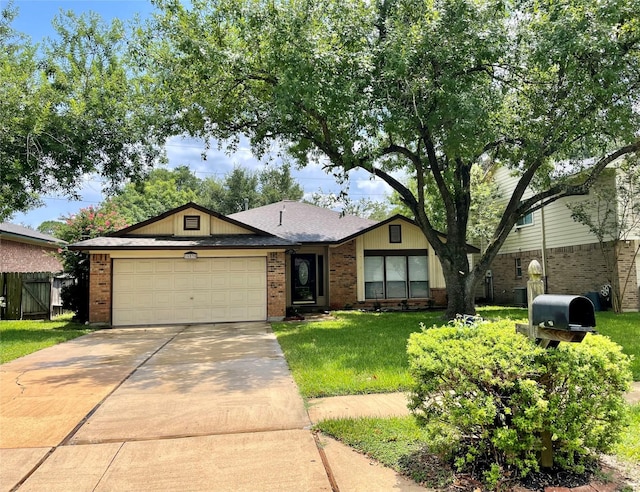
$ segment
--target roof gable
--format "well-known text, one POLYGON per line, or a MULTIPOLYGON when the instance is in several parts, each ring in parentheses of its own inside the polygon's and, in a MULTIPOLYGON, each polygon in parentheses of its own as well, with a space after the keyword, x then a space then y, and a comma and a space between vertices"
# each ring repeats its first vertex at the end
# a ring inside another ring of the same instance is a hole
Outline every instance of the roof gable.
POLYGON ((191 202, 179 207, 175 208, 155 217, 110 234, 111 237, 202 237, 214 235, 236 235, 243 234, 272 235, 267 232, 222 215, 191 202))

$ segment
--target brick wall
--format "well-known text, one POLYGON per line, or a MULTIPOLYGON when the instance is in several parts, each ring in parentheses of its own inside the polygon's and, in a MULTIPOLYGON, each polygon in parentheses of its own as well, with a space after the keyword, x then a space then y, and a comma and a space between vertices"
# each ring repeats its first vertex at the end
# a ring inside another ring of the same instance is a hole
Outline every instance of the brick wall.
POLYGON ((329 249, 329 304, 331 309, 340 309, 349 306, 355 306, 357 301, 357 278, 356 255, 356 244, 354 239, 338 247, 329 249))
POLYGON ((285 252, 274 252, 268 254, 267 265, 267 315, 268 319, 284 318, 286 311, 286 285, 285 252))
MULTIPOLYGON (((547 292, 551 294, 583 294, 587 292, 598 291, 602 285, 611 282, 607 274, 605 258, 598 243, 548 249, 546 254, 547 268, 547 292)), ((514 300, 513 288, 526 287, 528 266, 531 260, 535 259, 542 263, 541 250, 523 251, 523 252, 498 255, 491 266, 493 276, 495 303, 512 304, 514 300), (521 278, 517 278, 515 274, 515 259, 520 257, 523 274, 521 278)), ((630 309, 638 309, 638 286, 634 275, 633 284, 625 296, 625 305, 630 309)), ((631 254, 625 252, 619 263, 619 269, 629 268, 631 254)))
POLYGON ((621 292, 624 288, 624 296, 622 300, 622 311, 636 311, 640 309, 640 287, 638 284, 637 266, 640 262, 640 254, 636 255, 637 248, 640 246, 640 240, 625 242, 624 241, 619 244, 618 255, 618 274, 620 281, 620 286, 621 292))
POLYGON ((56 247, 47 247, 2 239, 0 242, 1 255, 0 256, 0 272, 61 272, 63 269, 62 264, 52 255, 59 249, 56 247))
POLYGON ((92 254, 90 257, 90 282, 89 305, 89 319, 90 323, 111 323, 111 296, 112 292, 111 283, 111 259, 109 254, 92 254))

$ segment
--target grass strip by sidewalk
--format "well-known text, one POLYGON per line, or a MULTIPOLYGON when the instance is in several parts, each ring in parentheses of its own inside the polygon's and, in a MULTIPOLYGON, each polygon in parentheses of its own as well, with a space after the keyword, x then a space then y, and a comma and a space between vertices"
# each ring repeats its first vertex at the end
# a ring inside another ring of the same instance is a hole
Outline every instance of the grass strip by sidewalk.
POLYGON ((73 339, 93 331, 93 328, 71 321, 71 315, 63 315, 51 321, 43 320, 0 320, 0 363, 4 363, 53 345, 73 339))
MULTIPOLYGON (((390 418, 363 418, 351 419, 347 418, 322 421, 313 426, 318 430, 352 447, 356 450, 405 475, 420 483, 426 482, 430 487, 444 487, 452 478, 452 471, 442 464, 433 464, 427 452, 421 453, 427 444, 426 434, 416 423, 413 416, 390 418)), ((614 454, 619 458, 637 466, 640 462, 640 405, 631 406, 632 421, 619 443, 614 447, 614 454)))

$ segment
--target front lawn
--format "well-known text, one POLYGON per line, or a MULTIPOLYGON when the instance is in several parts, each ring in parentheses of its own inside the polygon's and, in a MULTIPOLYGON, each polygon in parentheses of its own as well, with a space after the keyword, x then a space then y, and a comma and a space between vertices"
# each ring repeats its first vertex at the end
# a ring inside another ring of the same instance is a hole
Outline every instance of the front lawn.
POLYGON ((409 379, 406 346, 410 333, 420 330, 420 321, 429 326, 442 323, 442 311, 427 312, 368 313, 353 311, 335 312, 335 320, 312 322, 289 322, 273 324, 273 328, 297 383, 303 396, 307 397, 399 391, 409 388, 409 379))
POLYGON ((95 330, 84 325, 71 321, 71 315, 63 315, 51 321, 41 320, 0 320, 0 363, 4 363, 53 345, 70 340, 95 330))
MULTIPOLYGON (((443 323, 436 313, 361 313, 341 312, 335 314, 338 320, 329 322, 297 323, 288 329, 282 325, 275 328, 279 338, 288 333, 287 347, 281 342, 296 378, 318 393, 361 391, 364 386, 362 376, 356 385, 349 380, 348 374, 368 374, 365 362, 369 360, 377 373, 384 369, 385 374, 394 374, 401 384, 410 385, 406 357, 406 337, 413 331, 418 331, 421 320, 428 326, 443 323), (384 339, 383 349, 379 350, 371 345, 379 339, 384 339), (316 353, 325 363, 309 362, 316 353), (350 339, 343 330, 352 330, 358 335, 350 339), (378 359, 386 353, 388 363, 385 367, 378 359), (350 357, 340 359, 341 349, 346 350, 350 357), (289 358, 290 353, 296 353, 295 364, 289 358), (383 335, 387 323, 387 337, 383 335), (358 356, 360 364, 353 362, 358 356), (335 364, 332 358, 339 359, 335 364)), ((428 487, 447 491, 454 487, 466 490, 480 489, 477 481, 481 476, 456 473, 449 462, 443 461, 428 449, 429 440, 424 429, 419 427, 414 416, 389 418, 345 418, 320 421, 315 425, 316 429, 339 440, 365 454, 428 487)), ((597 331, 625 344, 625 352, 637 355, 640 348, 640 317, 637 313, 618 315, 611 313, 597 313, 597 331)), ((631 407, 631 423, 613 449, 621 467, 629 466, 635 468, 640 461, 640 404, 631 407)), ((526 318, 526 309, 481 308, 478 312, 486 319, 506 318, 510 320, 526 318)), ((529 479, 535 481, 547 480, 546 485, 582 485, 573 480, 590 480, 589 476, 567 478, 560 474, 534 473, 529 479)), ((500 479, 505 487, 516 484, 513 476, 503 475, 500 479)), ((617 474, 610 477, 616 485, 624 486, 624 480, 617 474)), ((634 365, 634 376, 638 380, 638 364, 637 358, 634 365)), ((603 472, 596 468, 594 480, 603 472)), ((406 387, 398 385, 392 390, 402 390, 406 387)), ((368 381, 369 389, 378 381, 368 381)))
MULTIPOLYGON (((427 326, 444 324, 441 311, 376 313, 352 311, 334 312, 336 320, 274 323, 273 328, 302 394, 307 397, 401 391, 408 389, 410 384, 406 351, 407 340, 410 334, 420 330, 420 322, 427 326)), ((617 315, 610 312, 596 312, 597 331, 622 345, 624 352, 635 357, 632 367, 634 380, 640 380, 640 313, 628 313, 617 315)), ((527 310, 519 308, 479 307, 478 314, 487 319, 509 318, 515 320, 527 320, 527 310)))

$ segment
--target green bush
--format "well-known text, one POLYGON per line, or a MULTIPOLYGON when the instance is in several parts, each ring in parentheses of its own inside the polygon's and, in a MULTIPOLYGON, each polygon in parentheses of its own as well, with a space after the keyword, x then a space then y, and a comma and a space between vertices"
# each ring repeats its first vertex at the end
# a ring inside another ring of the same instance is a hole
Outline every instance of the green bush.
POLYGON ((409 361, 414 383, 410 397, 410 407, 430 437, 432 450, 451 460, 461 470, 484 471, 485 481, 494 486, 500 476, 509 470, 523 476, 539 468, 539 454, 542 448, 541 431, 548 430, 552 434, 555 466, 580 472, 596 451, 608 451, 616 441, 625 424, 627 408, 622 395, 631 381, 628 357, 622 353, 620 347, 605 337, 590 334, 581 344, 562 343, 557 349, 542 349, 516 331, 512 321, 474 325, 457 325, 427 329, 411 335, 408 346, 409 361))

